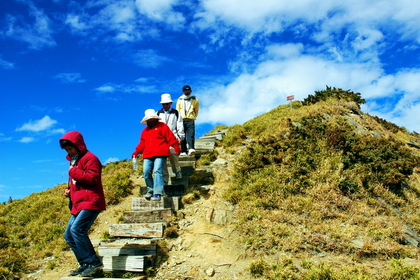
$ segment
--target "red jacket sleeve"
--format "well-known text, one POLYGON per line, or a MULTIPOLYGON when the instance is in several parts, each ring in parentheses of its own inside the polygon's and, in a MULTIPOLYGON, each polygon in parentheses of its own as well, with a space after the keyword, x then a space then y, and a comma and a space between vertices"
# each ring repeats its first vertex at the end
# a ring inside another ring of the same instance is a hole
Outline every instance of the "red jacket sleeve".
POLYGON ((87 159, 86 160, 83 164, 83 166, 79 165, 75 166, 69 170, 69 173, 70 177, 78 182, 88 185, 95 185, 101 182, 101 172, 102 166, 98 158, 96 157, 90 157, 86 154, 87 159))
POLYGON ((145 140, 143 138, 144 130, 143 130, 140 137, 140 141, 138 145, 136 146, 135 151, 132 155, 132 157, 136 157, 140 154, 143 154, 145 146, 145 140))

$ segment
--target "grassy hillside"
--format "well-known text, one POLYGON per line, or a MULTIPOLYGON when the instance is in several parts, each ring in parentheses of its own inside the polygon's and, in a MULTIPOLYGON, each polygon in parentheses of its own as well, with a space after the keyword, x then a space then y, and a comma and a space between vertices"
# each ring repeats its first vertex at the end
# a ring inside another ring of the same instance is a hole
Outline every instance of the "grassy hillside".
MULTIPOLYGON (((65 185, 63 184, 39 193, 34 193, 24 199, 16 200, 5 205, 0 203, 0 279, 12 279, 19 278, 21 274, 30 270, 37 269, 36 265, 37 261, 43 258, 51 256, 56 256, 62 251, 68 249, 63 237, 64 231, 70 216, 68 206, 68 198, 64 197, 63 192, 65 185)), ((117 204, 123 198, 131 193, 132 187, 129 179, 131 172, 131 166, 129 162, 121 161, 106 165, 103 169, 103 181, 105 194, 108 205, 117 204)))
MULTIPOLYGON (((234 225, 235 240, 226 240, 223 246, 235 246, 244 253, 237 257, 251 260, 246 273, 257 279, 420 279, 420 256, 416 238, 406 232, 420 233, 420 134, 407 132, 404 128, 362 112, 359 106, 365 102, 358 93, 329 87, 325 90, 316 92, 301 102, 293 102, 293 110, 287 105, 282 105, 243 124, 230 127, 218 148, 221 158, 227 154, 234 158, 232 167, 226 175, 231 178, 214 189, 212 196, 218 198, 216 191, 223 192, 223 199, 236 205, 234 215, 228 226, 234 225)), ((50 256, 56 256, 68 248, 62 236, 69 217, 66 198, 61 195, 64 185, 54 188, 5 205, 0 205, 0 278, 11 279, 34 267, 35 260, 50 256)), ((130 162, 121 161, 104 166, 103 178, 108 204, 117 204, 132 192, 130 162)), ((215 159, 215 154, 201 157, 200 163, 206 165, 215 159)), ((200 194, 199 190, 188 190, 195 195, 192 204, 200 194)), ((198 204, 187 213, 195 213, 202 205, 198 204)), ((193 186, 202 184, 192 176, 193 186)), ((210 201, 208 194, 201 199, 210 201)), ((220 275, 219 279, 231 279, 220 275)))
POLYGON ((420 268, 407 265, 401 260, 420 258, 419 249, 412 245, 404 229, 409 228, 420 234, 420 195, 419 158, 420 138, 417 133, 407 133, 405 129, 360 111, 360 103, 364 102, 358 93, 328 88, 308 98, 302 103, 294 102, 292 111, 284 105, 245 123, 231 127, 223 141, 224 147, 237 155, 237 161, 234 168, 232 183, 224 195, 227 200, 237 204, 239 210, 237 229, 248 251, 261 258, 250 268, 254 275, 270 279, 419 279, 420 268), (375 260, 388 262, 387 267, 374 266, 375 260))

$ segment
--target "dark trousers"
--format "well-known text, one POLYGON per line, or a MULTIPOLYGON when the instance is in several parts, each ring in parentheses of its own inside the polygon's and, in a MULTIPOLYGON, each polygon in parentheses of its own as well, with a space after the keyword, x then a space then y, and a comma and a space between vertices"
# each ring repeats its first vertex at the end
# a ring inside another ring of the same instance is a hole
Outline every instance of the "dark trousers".
POLYGON ((195 144, 195 121, 193 120, 184 120, 183 123, 185 135, 185 139, 181 141, 181 152, 183 152, 188 153, 188 149, 195 149, 194 142, 195 144), (188 148, 187 146, 188 143, 188 148))

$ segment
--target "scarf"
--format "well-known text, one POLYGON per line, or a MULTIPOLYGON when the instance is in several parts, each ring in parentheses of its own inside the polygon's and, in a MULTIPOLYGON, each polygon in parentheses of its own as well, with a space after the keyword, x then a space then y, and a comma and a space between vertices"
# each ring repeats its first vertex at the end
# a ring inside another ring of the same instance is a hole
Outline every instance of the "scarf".
MULTIPOLYGON (((71 160, 70 165, 74 167, 78 158, 79 154, 78 152, 74 157, 71 157, 71 160)), ((73 184, 76 184, 76 180, 72 179, 73 184)))

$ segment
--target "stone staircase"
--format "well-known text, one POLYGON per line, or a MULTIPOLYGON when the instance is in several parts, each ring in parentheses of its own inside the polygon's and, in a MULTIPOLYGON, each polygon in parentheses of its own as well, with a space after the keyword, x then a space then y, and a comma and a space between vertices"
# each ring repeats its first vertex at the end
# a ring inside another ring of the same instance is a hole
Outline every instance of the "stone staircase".
MULTIPOLYGON (((103 271, 116 271, 145 272, 147 268, 154 266, 157 253, 157 241, 163 239, 165 230, 170 224, 173 214, 181 208, 181 198, 188 187, 189 178, 194 172, 196 165, 196 159, 203 154, 213 151, 216 140, 220 140, 226 132, 226 130, 221 130, 211 134, 207 134, 196 140, 196 156, 191 156, 179 157, 179 162, 182 174, 182 179, 177 179, 171 169, 170 163, 168 159, 168 169, 170 177, 168 184, 165 188, 165 195, 161 201, 155 201, 147 200, 142 197, 132 197, 132 210, 124 212, 122 216, 122 223, 109 225, 109 233, 113 241, 99 243, 98 248, 98 254, 102 259, 104 266, 103 271)), ((59 280, 92 279, 92 277, 63 277, 59 280)), ((144 186, 141 190, 142 195, 146 192, 146 189, 144 186)))

